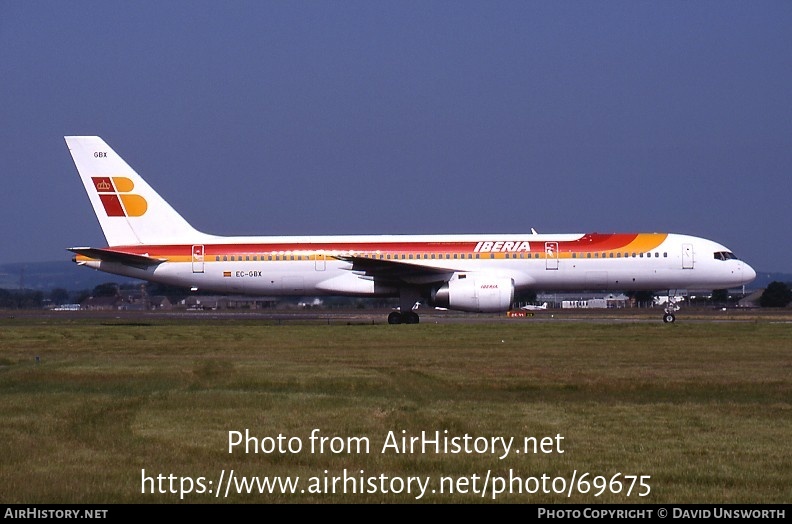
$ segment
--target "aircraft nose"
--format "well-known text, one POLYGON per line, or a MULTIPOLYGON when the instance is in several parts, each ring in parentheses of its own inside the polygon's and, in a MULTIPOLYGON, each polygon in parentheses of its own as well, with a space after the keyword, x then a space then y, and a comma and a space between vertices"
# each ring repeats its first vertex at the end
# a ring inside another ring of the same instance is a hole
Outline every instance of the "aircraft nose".
POLYGON ((752 282, 756 277, 756 272, 749 264, 744 264, 743 271, 742 269, 743 279, 745 284, 752 282))

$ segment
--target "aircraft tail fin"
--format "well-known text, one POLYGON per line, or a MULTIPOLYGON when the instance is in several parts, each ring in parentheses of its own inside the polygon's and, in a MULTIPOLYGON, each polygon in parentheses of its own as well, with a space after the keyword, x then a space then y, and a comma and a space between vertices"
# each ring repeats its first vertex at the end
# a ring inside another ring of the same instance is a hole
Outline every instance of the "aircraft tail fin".
POLYGON ((197 231, 155 191, 99 136, 65 136, 65 140, 109 246, 200 242, 206 235, 197 231))

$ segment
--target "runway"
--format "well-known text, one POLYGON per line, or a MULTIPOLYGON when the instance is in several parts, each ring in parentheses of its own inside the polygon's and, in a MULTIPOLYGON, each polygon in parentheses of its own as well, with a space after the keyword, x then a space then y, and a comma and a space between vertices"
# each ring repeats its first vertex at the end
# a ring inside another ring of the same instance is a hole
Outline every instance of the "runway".
MULTIPOLYGON (((387 316, 391 309, 309 308, 242 310, 229 309, 212 311, 190 310, 151 311, 131 310, 90 310, 68 311, 40 310, 3 310, 0 317, 4 319, 57 320, 96 320, 101 322, 136 323, 182 320, 199 322, 209 320, 250 321, 277 324, 346 324, 387 325, 387 316)), ((602 323, 662 323, 662 308, 624 308, 620 309, 553 309, 525 312, 527 316, 511 316, 506 313, 489 313, 483 314, 436 310, 419 310, 420 322, 417 326, 425 324, 538 323, 553 322, 602 323)), ((721 322, 763 322, 792 323, 792 308, 710 308, 693 307, 681 309, 677 314, 676 324, 694 322, 714 323, 721 322)), ((416 326, 399 325, 393 329, 412 329, 416 326)))

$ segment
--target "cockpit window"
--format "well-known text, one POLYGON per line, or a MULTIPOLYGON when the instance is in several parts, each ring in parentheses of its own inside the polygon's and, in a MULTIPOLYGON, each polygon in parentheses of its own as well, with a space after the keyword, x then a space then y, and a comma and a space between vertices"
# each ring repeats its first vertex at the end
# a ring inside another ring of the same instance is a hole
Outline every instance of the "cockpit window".
POLYGON ((724 251, 720 252, 715 252, 713 257, 717 260, 736 260, 737 258, 732 252, 724 251))

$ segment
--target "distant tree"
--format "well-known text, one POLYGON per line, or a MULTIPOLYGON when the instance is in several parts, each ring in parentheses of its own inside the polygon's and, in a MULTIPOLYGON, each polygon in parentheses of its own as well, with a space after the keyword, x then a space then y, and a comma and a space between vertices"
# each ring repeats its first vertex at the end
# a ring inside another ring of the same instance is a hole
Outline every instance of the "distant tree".
POLYGON ((719 305, 726 304, 729 298, 728 289, 717 289, 712 292, 711 300, 714 304, 719 305))
POLYGON ((44 298, 44 293, 40 291, 24 290, 19 293, 19 298, 18 307, 21 309, 37 309, 42 307, 44 298))
POLYGON ((98 297, 113 297, 119 295, 119 285, 116 283, 110 282, 102 284, 96 286, 93 291, 93 296, 98 297))
POLYGON ((4 289, 0 289, 0 308, 11 308, 15 307, 15 303, 13 299, 12 293, 8 290, 4 289))
POLYGON ((760 307, 786 307, 792 300, 792 292, 788 284, 776 281, 772 281, 767 287, 762 294, 759 300, 760 307))
POLYGON ((0 308, 17 309, 37 309, 42 307, 44 297, 42 291, 24 290, 3 290, 0 290, 0 308))
POLYGON ((146 283, 146 290, 149 296, 166 296, 171 303, 175 304, 188 297, 191 293, 188 288, 176 286, 171 286, 164 284, 153 282, 146 283))
POLYGON ((55 305, 60 305, 68 303, 69 299, 69 293, 67 289, 61 288, 53 288, 50 293, 50 299, 55 305))

